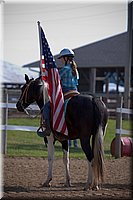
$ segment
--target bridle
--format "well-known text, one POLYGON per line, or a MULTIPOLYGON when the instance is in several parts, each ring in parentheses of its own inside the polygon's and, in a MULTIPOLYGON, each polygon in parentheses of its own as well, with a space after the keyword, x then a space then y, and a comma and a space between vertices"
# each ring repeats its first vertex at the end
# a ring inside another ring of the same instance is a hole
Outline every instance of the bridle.
POLYGON ((29 88, 29 87, 33 81, 31 78, 31 81, 27 84, 26 85, 26 86, 19 100, 20 103, 23 108, 23 103, 28 103, 27 100, 27 96, 29 88))
MULTIPOLYGON (((41 108, 39 113, 36 115, 31 115, 26 108, 24 108, 23 104, 30 104, 28 101, 28 93, 30 85, 36 80, 32 79, 28 82, 30 83, 26 83, 25 86, 26 86, 23 91, 20 97, 19 101, 18 101, 25 113, 31 118, 35 118, 40 115, 43 109, 43 107, 41 108)), ((41 94, 40 93, 39 98, 41 98, 41 94)), ((33 108, 30 108, 28 105, 28 109, 31 109, 33 108)))
POLYGON ((23 103, 28 104, 27 98, 28 99, 27 97, 29 89, 29 87, 34 80, 32 78, 29 83, 27 83, 25 88, 19 100, 19 102, 24 111, 29 117, 33 118, 37 117, 40 113, 39 114, 34 116, 30 114, 26 108, 24 108, 23 103))

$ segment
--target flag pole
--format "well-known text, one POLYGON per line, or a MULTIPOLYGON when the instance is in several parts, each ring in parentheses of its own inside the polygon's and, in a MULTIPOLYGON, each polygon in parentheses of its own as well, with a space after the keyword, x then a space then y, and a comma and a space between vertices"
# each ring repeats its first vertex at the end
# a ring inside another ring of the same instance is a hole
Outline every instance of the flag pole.
MULTIPOLYGON (((38 24, 39 38, 40 54, 40 72, 41 78, 43 76, 42 65, 42 46, 41 33, 41 28, 39 20, 37 23, 38 24)), ((45 105, 45 85, 43 80, 42 79, 43 87, 43 101, 45 105)))

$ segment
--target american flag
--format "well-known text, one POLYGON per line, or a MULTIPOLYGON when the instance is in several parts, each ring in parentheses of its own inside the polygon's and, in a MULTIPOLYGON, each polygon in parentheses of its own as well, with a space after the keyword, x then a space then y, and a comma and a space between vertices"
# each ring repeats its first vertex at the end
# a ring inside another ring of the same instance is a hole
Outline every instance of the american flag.
POLYGON ((66 135, 68 135, 68 133, 65 120, 64 109, 64 99, 61 86, 60 77, 57 67, 49 46, 46 38, 42 28, 40 26, 41 36, 41 47, 42 53, 41 51, 42 61, 41 71, 42 73, 42 80, 46 82, 48 86, 48 94, 50 101, 51 106, 51 110, 53 130, 62 133, 66 135))

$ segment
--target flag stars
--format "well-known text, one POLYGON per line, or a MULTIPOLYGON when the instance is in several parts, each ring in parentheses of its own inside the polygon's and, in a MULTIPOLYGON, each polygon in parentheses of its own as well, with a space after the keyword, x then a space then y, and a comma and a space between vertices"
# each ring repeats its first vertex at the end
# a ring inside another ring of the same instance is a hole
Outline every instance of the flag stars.
POLYGON ((55 68, 56 66, 55 61, 52 54, 50 50, 50 48, 43 32, 44 31, 40 32, 43 34, 41 34, 42 38, 41 36, 42 40, 42 54, 44 57, 45 65, 46 69, 51 68, 55 68))

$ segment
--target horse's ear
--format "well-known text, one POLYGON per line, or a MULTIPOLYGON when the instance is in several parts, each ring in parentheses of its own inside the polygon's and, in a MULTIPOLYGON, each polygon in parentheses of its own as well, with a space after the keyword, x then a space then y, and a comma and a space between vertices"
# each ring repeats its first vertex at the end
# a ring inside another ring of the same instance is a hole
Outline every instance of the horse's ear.
POLYGON ((25 74, 25 79, 26 83, 29 83, 29 79, 30 80, 27 74, 25 74))

